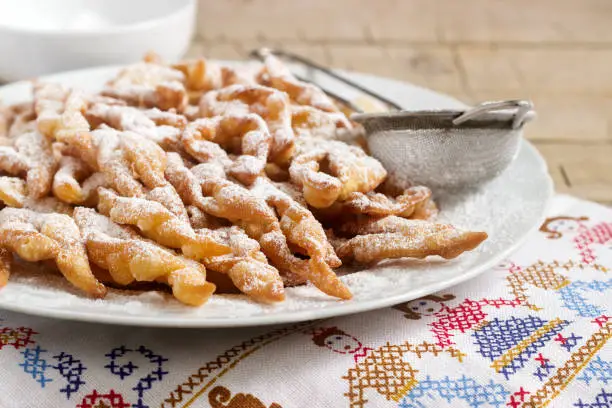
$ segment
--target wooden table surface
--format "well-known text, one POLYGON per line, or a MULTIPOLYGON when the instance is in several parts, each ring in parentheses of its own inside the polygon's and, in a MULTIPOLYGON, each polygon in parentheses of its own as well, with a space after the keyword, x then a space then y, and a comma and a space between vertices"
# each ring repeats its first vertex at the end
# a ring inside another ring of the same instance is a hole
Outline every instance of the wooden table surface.
POLYGON ((329 66, 372 73, 408 81, 448 94, 469 103, 501 98, 529 98, 535 103, 539 118, 526 129, 526 137, 534 143, 547 160, 558 191, 612 205, 612 1, 606 0, 376 0, 311 0, 307 2, 284 0, 200 0, 198 34, 188 55, 232 59, 244 58, 250 49, 263 45, 287 48, 329 66))

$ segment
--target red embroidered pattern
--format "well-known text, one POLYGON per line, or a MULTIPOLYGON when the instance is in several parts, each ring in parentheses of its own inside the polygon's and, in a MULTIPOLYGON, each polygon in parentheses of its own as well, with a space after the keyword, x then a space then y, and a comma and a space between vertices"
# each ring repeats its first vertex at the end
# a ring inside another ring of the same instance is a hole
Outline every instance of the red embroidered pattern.
POLYGON ((39 334, 28 327, 20 327, 15 329, 9 327, 5 327, 0 329, 0 350, 6 346, 11 346, 17 349, 23 348, 30 344, 34 344, 34 341, 30 338, 35 334, 39 334))
POLYGON ((600 327, 603 327, 608 321, 612 317, 604 315, 598 317, 591 321, 591 322, 596 324, 600 327))
POLYGON ((519 300, 489 299, 484 299, 477 301, 466 299, 459 305, 453 308, 444 305, 436 315, 439 319, 430 324, 436 340, 436 344, 441 347, 446 347, 453 344, 451 331, 458 331, 463 334, 468 330, 473 328, 485 320, 487 315, 483 310, 483 306, 491 306, 497 308, 504 306, 515 307, 521 304, 519 300))
POLYGON ((517 408, 521 406, 521 405, 525 400, 525 398, 530 392, 523 389, 523 387, 520 387, 519 391, 513 393, 513 394, 510 398, 510 400, 506 405, 512 408, 517 408))
POLYGON ((98 393, 96 389, 90 394, 84 397, 81 403, 76 406, 76 408, 98 408, 102 407, 111 408, 130 408, 131 404, 125 402, 122 395, 118 393, 111 389, 108 393, 104 394, 98 393))
POLYGON ((605 223, 605 222, 596 225, 590 229, 575 237, 574 242, 580 251, 583 263, 592 264, 595 260, 594 250, 591 248, 591 244, 595 243, 600 244, 604 244, 612 240, 612 223, 605 223))

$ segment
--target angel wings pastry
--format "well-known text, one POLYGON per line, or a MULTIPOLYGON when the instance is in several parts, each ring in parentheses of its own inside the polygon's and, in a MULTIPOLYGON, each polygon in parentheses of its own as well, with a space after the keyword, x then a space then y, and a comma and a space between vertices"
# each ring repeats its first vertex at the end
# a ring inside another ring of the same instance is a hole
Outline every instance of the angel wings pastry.
POLYGON ((0 288, 8 284, 14 263, 45 263, 50 273, 59 273, 84 296, 103 299, 108 291, 133 288, 143 281, 164 289, 183 305, 200 306, 218 292, 240 292, 255 302, 272 303, 284 301, 288 287, 307 284, 340 301, 352 298, 351 289, 337 273, 341 265, 366 266, 392 258, 437 256, 449 260, 475 248, 488 237, 486 233, 464 230, 452 225, 435 222, 438 209, 427 186, 416 186, 399 191, 387 182, 387 170, 346 134, 360 135, 361 129, 330 96, 314 85, 299 80, 272 54, 261 64, 238 70, 200 58, 168 66, 155 57, 122 69, 96 94, 56 84, 36 82, 31 103, 0 107, 0 288))

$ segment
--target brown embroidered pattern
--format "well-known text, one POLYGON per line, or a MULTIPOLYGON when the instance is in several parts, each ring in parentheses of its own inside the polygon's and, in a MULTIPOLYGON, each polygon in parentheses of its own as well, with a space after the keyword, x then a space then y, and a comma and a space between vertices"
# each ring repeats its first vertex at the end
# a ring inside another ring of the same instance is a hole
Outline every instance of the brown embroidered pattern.
POLYGON ((237 364, 241 360, 267 344, 271 343, 295 332, 302 330, 306 327, 313 325, 313 322, 304 322, 274 330, 248 340, 227 350, 218 356, 213 360, 200 367, 197 372, 189 376, 186 381, 179 385, 164 401, 161 405, 162 408, 174 408, 179 404, 184 403, 183 406, 187 406, 216 381, 217 378, 223 375, 237 364), (225 368, 213 378, 211 374, 218 370, 225 368), (203 384, 205 380, 210 378, 208 384, 203 384))
POLYGON ((432 353, 435 357, 442 353, 447 353, 461 363, 465 354, 451 347, 442 348, 434 344, 425 342, 415 345, 406 342, 398 345, 388 343, 371 351, 367 357, 348 370, 347 375, 342 377, 349 382, 349 391, 343 395, 349 397, 350 407, 363 407, 367 400, 364 396, 365 389, 374 389, 388 400, 398 401, 410 391, 417 383, 415 376, 418 370, 413 369, 409 362, 403 360, 403 356, 408 353, 415 354, 419 359, 424 354, 432 353))
MULTIPOLYGON (((400 311, 404 313, 404 317, 408 319, 417 320, 421 319, 422 314, 414 310, 409 306, 413 303, 422 300, 428 300, 442 304, 447 301, 455 299, 455 295, 451 294, 444 294, 440 296, 436 295, 428 295, 415 300, 413 300, 393 306, 392 308, 400 311)), ((434 312, 433 308, 430 312, 434 312)))
POLYGON ((282 408, 282 406, 277 403, 273 403, 268 407, 259 399, 251 394, 238 393, 232 397, 230 390, 222 386, 217 386, 210 391, 208 395, 208 400, 211 408, 282 408))
POLYGON ((510 274, 506 278, 511 289, 512 294, 526 306, 533 310, 541 310, 541 308, 529 302, 528 298, 526 294, 528 284, 544 290, 559 290, 571 282, 564 276, 554 271, 557 269, 563 269, 567 271, 573 268, 583 269, 589 267, 603 272, 607 272, 607 268, 603 266, 595 264, 591 265, 570 261, 563 263, 556 261, 549 263, 539 261, 522 270, 519 270, 510 274))
POLYGON ((600 329, 596 332, 574 353, 571 356, 567 362, 557 370, 556 374, 549 378, 548 380, 540 389, 533 393, 529 400, 522 405, 523 408, 533 408, 546 406, 559 394, 590 361, 612 336, 612 323, 609 322, 601 325, 600 329))
POLYGON ((435 344, 426 342, 424 342, 416 345, 412 345, 408 343, 405 344, 407 351, 416 354, 418 358, 421 358, 423 354, 427 354, 430 353, 437 357, 441 353, 448 353, 451 357, 456 358, 459 362, 463 362, 463 358, 468 354, 463 353, 459 350, 452 347, 443 348, 435 344))
POLYGON ((558 221, 574 221, 578 223, 589 220, 589 218, 585 216, 578 217, 564 216, 558 216, 554 217, 547 218, 540 228, 539 231, 543 232, 548 234, 547 239, 557 239, 563 237, 561 232, 551 228, 551 223, 558 221))

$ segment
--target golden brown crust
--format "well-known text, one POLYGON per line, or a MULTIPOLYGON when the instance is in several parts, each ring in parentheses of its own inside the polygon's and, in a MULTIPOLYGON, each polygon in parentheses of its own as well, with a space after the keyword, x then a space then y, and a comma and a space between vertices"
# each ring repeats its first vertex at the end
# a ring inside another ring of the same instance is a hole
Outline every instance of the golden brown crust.
POLYGON ((50 259, 54 260, 61 272, 68 281, 91 296, 102 297, 106 294, 106 289, 94 276, 90 268, 87 256, 79 230, 70 216, 59 214, 45 214, 26 209, 6 208, 0 211, 0 247, 17 254, 26 261, 35 262, 50 259))
POLYGON ((291 181, 302 188, 306 201, 315 208, 326 208, 338 201, 344 201, 354 192, 367 193, 373 191, 379 184, 383 182, 387 174, 385 170, 377 160, 367 155, 358 146, 352 146, 340 141, 321 139, 310 139, 300 138, 298 142, 296 153, 289 168, 289 172, 291 181))
POLYGON ((424 258, 428 256, 437 255, 447 259, 455 258, 463 252, 472 250, 488 237, 484 232, 461 231, 449 224, 436 224, 421 220, 411 220, 394 216, 390 216, 380 219, 370 219, 360 225, 354 225, 343 231, 355 234, 351 239, 335 241, 336 251, 341 260, 354 261, 366 264, 386 259, 406 257, 417 258, 424 258))
POLYGON ((256 301, 271 303, 284 300, 284 286, 309 282, 328 295, 347 300, 353 295, 334 271, 342 261, 368 263, 388 258, 438 255, 449 259, 477 246, 487 234, 461 231, 451 226, 427 222, 438 212, 429 190, 421 186, 398 192, 385 184, 386 170, 350 137, 362 131, 320 88, 297 79, 277 58, 269 56, 262 65, 243 70, 226 67, 201 59, 166 66, 157 56, 149 55, 144 62, 124 68, 96 95, 54 84, 34 83, 34 101, 10 107, 0 106, 0 236, 0 287, 6 284, 13 252, 27 261, 53 262, 70 282, 92 296, 102 296, 106 289, 95 276, 114 287, 165 285, 183 304, 202 305, 214 292, 216 282, 225 289, 241 291, 256 301), (206 267, 212 272, 207 280, 206 267))
POLYGON ((6 249, 0 247, 0 288, 5 287, 8 282, 9 278, 12 259, 12 254, 6 249))
POLYGON ((113 281, 120 285, 127 285, 135 281, 160 281, 169 285, 172 289, 174 296, 183 303, 190 305, 198 306, 206 302, 215 290, 214 285, 206 281, 206 272, 204 266, 198 263, 179 256, 164 248, 152 242, 144 240, 132 231, 114 223, 108 218, 97 213, 93 210, 80 207, 75 210, 75 219, 84 236, 90 260, 100 268, 108 271, 113 281))
POLYGON ((275 89, 256 85, 245 86, 239 84, 206 93, 200 101, 200 113, 202 117, 222 116, 230 114, 240 114, 253 113, 262 117, 267 124, 272 137, 272 144, 270 150, 270 161, 280 164, 286 163, 291 159, 294 149, 295 135, 291 126, 291 108, 289 99, 286 94, 275 89))

